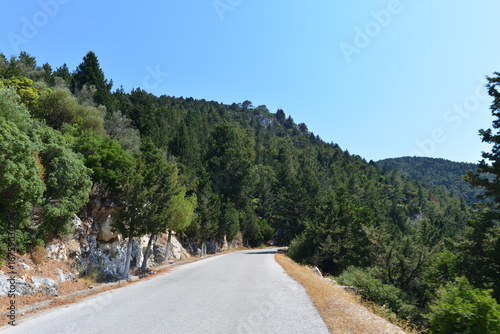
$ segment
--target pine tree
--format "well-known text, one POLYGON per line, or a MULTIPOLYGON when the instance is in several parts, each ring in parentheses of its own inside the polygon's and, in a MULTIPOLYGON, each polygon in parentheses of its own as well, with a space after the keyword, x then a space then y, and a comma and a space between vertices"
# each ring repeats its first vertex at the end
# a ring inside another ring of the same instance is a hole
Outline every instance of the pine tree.
POLYGON ((89 51, 83 59, 83 61, 77 68, 75 74, 74 72, 72 87, 74 93, 76 93, 82 89, 84 85, 92 85, 97 89, 94 97, 96 103, 103 105, 109 108, 111 104, 111 95, 112 81, 108 82, 101 67, 100 67, 98 59, 94 52, 89 51))
POLYGON ((485 188, 485 194, 480 196, 486 202, 477 206, 484 209, 478 212, 475 219, 469 222, 469 228, 466 234, 465 241, 461 245, 463 252, 464 263, 472 282, 481 288, 493 288, 495 298, 500 299, 500 178, 500 72, 494 72, 495 76, 487 78, 488 82, 487 86, 489 95, 494 99, 490 107, 494 120, 492 124, 493 129, 479 130, 483 141, 493 145, 491 152, 482 152, 483 159, 479 164, 477 173, 467 172, 466 180, 473 185, 485 188))

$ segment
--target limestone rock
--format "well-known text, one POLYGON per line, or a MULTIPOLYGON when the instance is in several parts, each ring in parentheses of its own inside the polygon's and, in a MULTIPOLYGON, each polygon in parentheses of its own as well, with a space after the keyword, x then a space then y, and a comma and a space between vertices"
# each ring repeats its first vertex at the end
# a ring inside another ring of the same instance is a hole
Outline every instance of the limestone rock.
POLYGON ((67 256, 71 258, 81 255, 81 250, 80 245, 78 241, 74 239, 72 239, 66 244, 67 250, 67 256))
POLYGON ((57 278, 58 283, 62 283, 66 281, 73 280, 77 279, 76 278, 76 276, 72 273, 64 274, 64 273, 61 269, 57 268, 59 275, 57 278))
POLYGON ((30 266, 22 262, 19 263, 19 264, 21 267, 22 268, 25 270, 30 270, 34 269, 30 266))
POLYGON ((98 237, 97 235, 98 240, 106 242, 108 242, 117 237, 119 233, 113 230, 112 226, 113 222, 113 217, 111 213, 115 210, 108 210, 110 209, 106 210, 107 215, 106 215, 104 220, 100 223, 99 224, 98 237))
POLYGON ((46 248, 47 253, 47 257, 59 260, 66 260, 68 259, 66 245, 62 242, 58 242, 56 243, 52 243, 47 245, 46 248))
POLYGON ((38 291, 48 296, 57 296, 59 293, 59 285, 53 280, 48 278, 36 276, 34 276, 30 278, 34 283, 35 291, 38 291))

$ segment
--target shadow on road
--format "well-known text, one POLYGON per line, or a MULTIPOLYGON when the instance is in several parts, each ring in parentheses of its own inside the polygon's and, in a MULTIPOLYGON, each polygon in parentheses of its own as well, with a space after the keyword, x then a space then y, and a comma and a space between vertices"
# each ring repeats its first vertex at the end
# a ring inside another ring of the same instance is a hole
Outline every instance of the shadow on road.
POLYGON ((271 250, 267 251, 255 251, 247 252, 244 254, 258 255, 275 254, 277 253, 277 250, 271 250))

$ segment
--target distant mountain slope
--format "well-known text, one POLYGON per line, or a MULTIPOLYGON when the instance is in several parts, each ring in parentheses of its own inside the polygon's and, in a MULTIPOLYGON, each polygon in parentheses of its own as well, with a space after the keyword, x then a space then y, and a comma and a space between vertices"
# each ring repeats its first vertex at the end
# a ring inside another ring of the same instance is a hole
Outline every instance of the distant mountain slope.
POLYGON ((431 186, 443 186, 451 191, 464 197, 465 201, 470 204, 478 201, 476 195, 480 193, 479 189, 473 187, 462 178, 468 170, 475 170, 478 166, 473 163, 454 162, 446 159, 421 157, 401 157, 381 160, 377 162, 380 166, 389 170, 397 169, 401 173, 406 175, 412 179, 422 181, 431 186))

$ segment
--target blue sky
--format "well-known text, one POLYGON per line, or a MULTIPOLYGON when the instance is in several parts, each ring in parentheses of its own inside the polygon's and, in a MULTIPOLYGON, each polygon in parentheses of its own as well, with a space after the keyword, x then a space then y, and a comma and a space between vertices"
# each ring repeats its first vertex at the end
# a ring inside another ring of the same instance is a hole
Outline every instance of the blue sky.
POLYGON ((317 135, 369 160, 412 155, 438 157, 458 161, 477 162, 482 152, 491 149, 480 140, 478 129, 491 127, 490 98, 484 89, 485 77, 500 69, 499 19, 500 2, 493 0, 466 1, 462 0, 373 0, 369 1, 297 0, 210 0, 187 1, 169 0, 134 1, 58 0, 23 1, 3 0, 0 15, 0 51, 8 56, 24 51, 36 57, 39 64, 47 62, 55 68, 66 62, 72 71, 90 49, 96 53, 107 78, 114 80, 114 89, 122 85, 126 90, 141 87, 157 95, 188 96, 227 103, 251 100, 255 106, 265 104, 273 113, 280 107, 298 123, 304 122, 317 135))

